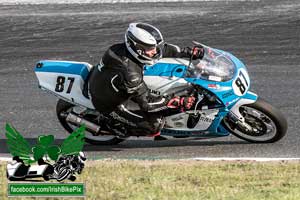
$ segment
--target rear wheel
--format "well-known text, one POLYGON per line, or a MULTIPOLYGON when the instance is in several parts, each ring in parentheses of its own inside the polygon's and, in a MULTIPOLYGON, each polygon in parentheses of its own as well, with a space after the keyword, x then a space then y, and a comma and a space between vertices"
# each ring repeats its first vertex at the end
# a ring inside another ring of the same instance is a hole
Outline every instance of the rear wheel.
POLYGON ((259 98, 255 103, 241 106, 239 110, 245 120, 245 123, 252 128, 248 129, 243 126, 234 123, 227 117, 224 118, 223 122, 225 126, 231 133, 240 138, 247 141, 257 143, 270 143, 275 142, 279 140, 286 134, 287 128, 287 123, 286 119, 280 111, 265 101, 259 98))
MULTIPOLYGON (((79 126, 76 126, 70 123, 66 120, 66 115, 74 110, 77 106, 61 99, 59 99, 57 103, 56 110, 57 116, 59 121, 64 128, 66 130, 70 133, 72 133, 79 126)), ((115 145, 123 141, 125 139, 121 139, 113 135, 109 135, 101 136, 103 135, 95 136, 90 132, 87 129, 85 136, 85 141, 88 143, 95 145, 115 145)), ((82 117, 86 119, 87 120, 91 121, 97 116, 92 115, 86 115, 82 117)))

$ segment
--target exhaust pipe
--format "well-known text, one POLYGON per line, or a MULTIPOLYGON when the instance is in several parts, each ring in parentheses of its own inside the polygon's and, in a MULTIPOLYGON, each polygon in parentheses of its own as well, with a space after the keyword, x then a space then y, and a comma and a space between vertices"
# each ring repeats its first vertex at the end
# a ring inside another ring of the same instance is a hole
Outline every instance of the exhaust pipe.
POLYGON ((66 122, 67 121, 75 125, 80 125, 84 124, 86 127, 88 129, 95 133, 95 135, 99 135, 100 133, 100 131, 101 127, 95 124, 80 117, 74 114, 70 113, 69 113, 66 118, 66 122))

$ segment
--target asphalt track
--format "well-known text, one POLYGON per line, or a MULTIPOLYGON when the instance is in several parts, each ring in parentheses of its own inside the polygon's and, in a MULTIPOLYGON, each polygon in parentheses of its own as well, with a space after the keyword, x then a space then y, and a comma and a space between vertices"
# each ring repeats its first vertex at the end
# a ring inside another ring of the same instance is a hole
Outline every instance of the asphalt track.
POLYGON ((200 140, 161 141, 155 142, 148 138, 133 138, 116 146, 98 146, 86 145, 84 149, 90 158, 181 158, 204 157, 300 157, 300 95, 299 91, 300 83, 300 2, 296 0, 281 1, 267 0, 259 1, 214 1, 175 3, 86 4, 52 5, 0 5, 0 134, 0 156, 9 156, 4 135, 4 126, 7 121, 13 124, 25 138, 34 143, 38 135, 45 134, 54 134, 58 145, 68 135, 59 124, 55 114, 56 98, 38 89, 37 80, 32 69, 39 59, 54 59, 84 61, 95 65, 103 53, 111 44, 122 41, 124 32, 129 22, 141 21, 153 24, 160 28, 167 42, 183 46, 191 45, 191 40, 197 40, 208 45, 231 52, 247 64, 252 83, 252 90, 275 106, 280 108, 287 118, 289 126, 287 135, 281 141, 271 144, 253 144, 240 140, 233 136, 218 139, 200 140))

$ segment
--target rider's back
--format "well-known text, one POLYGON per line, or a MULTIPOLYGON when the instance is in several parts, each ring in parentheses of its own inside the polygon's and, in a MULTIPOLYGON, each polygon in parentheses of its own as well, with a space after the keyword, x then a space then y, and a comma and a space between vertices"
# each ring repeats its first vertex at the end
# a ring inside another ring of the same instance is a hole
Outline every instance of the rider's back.
POLYGON ((98 111, 105 112, 109 112, 113 111, 116 107, 124 102, 131 96, 130 92, 135 90, 143 81, 143 66, 136 61, 127 50, 125 43, 120 43, 112 46, 106 51, 100 63, 91 73, 89 81, 89 85, 93 103, 98 111))

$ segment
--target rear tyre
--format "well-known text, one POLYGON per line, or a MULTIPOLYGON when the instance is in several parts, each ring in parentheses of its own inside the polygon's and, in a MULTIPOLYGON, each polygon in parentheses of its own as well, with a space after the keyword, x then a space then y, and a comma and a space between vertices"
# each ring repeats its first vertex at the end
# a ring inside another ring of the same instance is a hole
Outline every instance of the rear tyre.
MULTIPOLYGON (((72 133, 77 127, 73 125, 66 121, 66 118, 64 114, 63 113, 67 114, 67 113, 71 112, 76 105, 70 103, 61 99, 59 99, 57 103, 56 110, 57 116, 59 121, 64 128, 66 130, 70 133, 72 133)), ((93 136, 87 129, 86 134, 85 141, 88 143, 95 145, 115 145, 125 140, 123 139, 121 139, 113 135, 111 136, 93 136)))
POLYGON ((279 110, 260 98, 254 103, 242 106, 238 109, 245 119, 245 122, 252 127, 252 130, 248 130, 248 131, 243 128, 239 126, 234 124, 226 116, 223 120, 224 127, 233 134, 238 137, 244 140, 255 143, 272 143, 278 141, 285 136, 288 127, 286 118, 283 115, 279 110))

